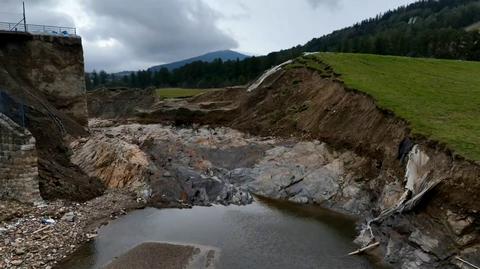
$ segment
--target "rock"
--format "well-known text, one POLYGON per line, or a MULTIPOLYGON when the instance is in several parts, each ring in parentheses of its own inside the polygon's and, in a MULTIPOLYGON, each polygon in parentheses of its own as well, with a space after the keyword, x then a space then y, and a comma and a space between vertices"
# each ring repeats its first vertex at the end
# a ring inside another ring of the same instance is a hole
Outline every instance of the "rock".
POLYGON ((23 260, 13 260, 9 263, 15 266, 18 266, 22 264, 23 262, 23 260))
POLYGON ((414 251, 414 253, 416 257, 423 261, 427 263, 431 261, 431 257, 429 255, 422 251, 418 249, 414 251))
POLYGON ((61 220, 69 222, 74 222, 76 217, 74 212, 69 212, 65 213, 62 217, 61 220))
POLYGON ((439 241, 436 239, 430 237, 426 234, 417 229, 415 231, 410 234, 409 240, 419 245, 423 250, 427 252, 432 253, 434 249, 436 249, 439 245, 439 241))
POLYGON ((415 262, 411 261, 412 262, 407 262, 402 265, 401 269, 422 269, 422 266, 419 266, 421 265, 415 262))
POLYGON ((299 202, 312 201, 319 203, 330 199, 338 193, 340 186, 339 184, 343 171, 342 165, 340 160, 324 163, 328 160, 332 158, 328 153, 322 154, 322 145, 316 145, 312 143, 306 143, 306 145, 300 143, 292 148, 287 148, 282 146, 274 148, 268 151, 266 156, 250 171, 253 181, 247 183, 247 185, 252 192, 272 198, 286 199, 299 202))
POLYGON ((72 143, 73 154, 71 159, 73 163, 77 165, 90 176, 99 178, 108 188, 128 188, 135 189, 143 186, 146 175, 151 175, 155 173, 151 169, 151 162, 145 152, 140 149, 139 146, 119 138, 114 137, 110 138, 103 133, 96 134, 84 144, 78 144, 72 143), (107 163, 110 165, 105 165, 107 163))
POLYGON ((462 235, 467 228, 471 227, 472 223, 473 225, 474 219, 471 217, 467 217, 458 215, 450 211, 447 211, 447 220, 450 226, 456 235, 462 235))
POLYGON ((459 256, 460 256, 463 258, 476 265, 480 265, 480 254, 479 256, 480 250, 480 244, 476 244, 476 245, 471 246, 463 250, 462 251, 459 256))
POLYGON ((398 181, 394 181, 385 185, 380 200, 381 198, 380 207, 381 205, 381 210, 385 210, 391 208, 397 204, 405 190, 403 185, 399 182, 398 181))
POLYGON ((15 253, 17 255, 21 255, 25 254, 25 248, 16 248, 15 253))
POLYGON ((289 201, 294 203, 303 204, 307 204, 309 202, 309 198, 305 196, 297 196, 289 198, 289 201))
POLYGON ((457 244, 461 245, 459 246, 464 246, 469 245, 475 241, 478 235, 474 233, 470 234, 468 234, 464 235, 456 240, 457 244))
POLYGON ((87 239, 92 239, 98 236, 96 235, 98 234, 93 234, 87 233, 86 235, 87 239))

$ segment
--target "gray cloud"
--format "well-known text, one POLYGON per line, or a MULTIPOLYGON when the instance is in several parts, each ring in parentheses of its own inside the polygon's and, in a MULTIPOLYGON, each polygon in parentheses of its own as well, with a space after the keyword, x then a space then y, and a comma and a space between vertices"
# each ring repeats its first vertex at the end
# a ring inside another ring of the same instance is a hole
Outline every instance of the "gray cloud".
MULTIPOLYGON (((59 1, 60 0, 24 0, 26 8, 27 22, 30 24, 57 25, 68 26, 73 26, 75 21, 67 14, 55 9, 59 1)), ((22 0, 2 0, 0 11, 0 16, 2 17, 2 21, 17 22, 22 19, 22 0)))
POLYGON ((331 7, 337 7, 341 1, 342 0, 307 0, 310 5, 314 8, 316 8, 320 6, 321 5, 325 5, 331 7))
POLYGON ((127 61, 133 60, 138 63, 142 61, 152 64, 176 60, 215 50, 234 48, 238 46, 237 42, 217 27, 216 22, 221 16, 200 0, 146 0, 132 6, 131 0, 88 0, 85 9, 94 20, 95 27, 82 32, 83 39, 88 40, 90 46, 94 41, 101 42, 107 40, 114 42, 116 51, 107 51, 107 62, 102 59, 103 63, 97 61, 96 56, 100 56, 107 48, 89 46, 91 50, 87 55, 88 65, 108 69, 118 69, 127 61), (135 59, 125 59, 126 53, 135 59), (115 54, 119 58, 115 64, 115 54))

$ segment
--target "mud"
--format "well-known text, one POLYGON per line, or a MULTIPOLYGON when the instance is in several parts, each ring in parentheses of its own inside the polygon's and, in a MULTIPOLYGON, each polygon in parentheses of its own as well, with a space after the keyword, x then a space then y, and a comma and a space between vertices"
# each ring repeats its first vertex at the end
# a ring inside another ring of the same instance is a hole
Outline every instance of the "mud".
POLYGON ((143 243, 124 254, 106 266, 105 269, 127 269, 134 268, 143 269, 158 268, 181 269, 205 269, 214 268, 214 258, 216 254, 214 249, 209 249, 208 247, 175 245, 163 243, 143 243))

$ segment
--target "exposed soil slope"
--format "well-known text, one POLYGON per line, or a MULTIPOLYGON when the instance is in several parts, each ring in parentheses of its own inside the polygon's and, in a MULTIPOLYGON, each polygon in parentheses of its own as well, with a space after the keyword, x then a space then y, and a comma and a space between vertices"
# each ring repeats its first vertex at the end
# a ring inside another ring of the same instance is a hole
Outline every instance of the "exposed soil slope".
POLYGON ((155 90, 149 89, 142 90, 140 89, 114 88, 109 89, 100 89, 93 91, 87 93, 87 100, 89 111, 89 115, 91 118, 101 115, 106 118, 122 118, 128 115, 141 112, 144 109, 149 109, 157 100, 155 94, 155 90))
POLYGON ((76 85, 83 82, 83 62, 81 40, 57 37, 53 38, 35 36, 23 34, 0 33, 0 90, 2 94, 0 100, 2 112, 20 125, 24 124, 18 108, 25 104, 25 127, 35 136, 38 155, 40 190, 43 198, 49 199, 62 198, 77 200, 85 200, 90 199, 102 193, 103 187, 97 179, 89 177, 76 166, 69 161, 69 150, 63 140, 69 137, 84 136, 88 134, 86 127, 86 103, 84 93, 84 87, 76 85), (70 80, 76 80, 76 75, 82 78, 71 85, 70 80), (76 68, 81 65, 81 69, 76 68))

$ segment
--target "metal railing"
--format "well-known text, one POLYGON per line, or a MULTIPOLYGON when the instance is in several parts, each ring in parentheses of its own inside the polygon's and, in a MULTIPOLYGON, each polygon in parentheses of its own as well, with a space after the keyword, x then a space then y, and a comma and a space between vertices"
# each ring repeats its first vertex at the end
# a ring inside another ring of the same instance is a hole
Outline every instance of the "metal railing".
POLYGON ((54 35, 63 36, 77 36, 76 32, 76 28, 70 27, 53 26, 45 25, 28 24, 24 25, 23 23, 0 22, 0 30, 4 31, 19 32, 26 32, 36 34, 54 35))

